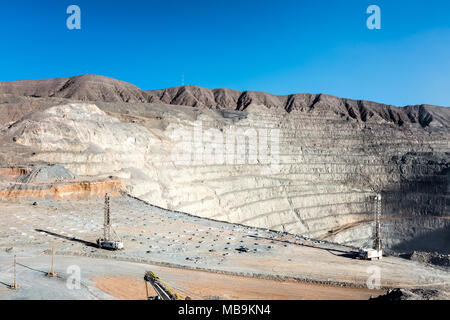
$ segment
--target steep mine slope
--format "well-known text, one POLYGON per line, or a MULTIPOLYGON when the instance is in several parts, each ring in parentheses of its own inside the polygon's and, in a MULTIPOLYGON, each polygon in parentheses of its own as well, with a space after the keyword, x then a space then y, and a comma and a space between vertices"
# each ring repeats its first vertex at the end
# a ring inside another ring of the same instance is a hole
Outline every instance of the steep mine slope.
POLYGON ((393 107, 370 102, 342 99, 326 95, 296 95, 280 97, 268 94, 220 89, 212 90, 188 86, 141 93, 152 103, 109 102, 102 100, 89 104, 80 104, 71 99, 54 108, 63 98, 34 98, 4 94, 0 111, 21 105, 24 114, 20 118, 4 119, 0 139, 0 160, 8 164, 58 163, 77 175, 107 176, 112 175, 120 177, 131 194, 159 206, 214 219, 273 229, 355 245, 371 245, 373 203, 369 197, 375 189, 383 193, 383 238, 385 247, 400 251, 419 249, 447 252, 450 247, 449 230, 450 147, 449 112, 447 108, 427 106, 393 107), (235 156, 240 145, 244 146, 246 156, 241 162, 235 156), (232 149, 227 149, 226 133, 234 133, 232 149), (219 156, 213 162, 206 152, 212 150, 219 156), (179 155, 181 141, 186 152, 179 155), (28 114, 35 107, 36 113, 28 114))

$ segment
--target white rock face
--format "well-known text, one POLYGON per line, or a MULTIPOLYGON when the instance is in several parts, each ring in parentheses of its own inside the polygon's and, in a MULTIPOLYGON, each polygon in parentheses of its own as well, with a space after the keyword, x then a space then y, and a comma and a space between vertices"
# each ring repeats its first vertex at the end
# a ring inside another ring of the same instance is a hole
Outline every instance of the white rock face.
POLYGON ((114 152, 128 153, 131 151, 136 154, 145 153, 148 145, 150 133, 136 125, 121 123, 118 119, 108 116, 101 110, 94 105, 90 104, 72 104, 53 107, 42 112, 34 113, 16 125, 12 127, 8 134, 17 137, 17 142, 24 145, 36 147, 41 150, 48 151, 56 151, 58 148, 65 151, 85 151, 90 152, 89 148, 93 149, 100 152, 109 149, 114 152))
MULTIPOLYGON (((366 243, 371 236, 369 224, 372 218, 371 187, 383 191, 383 216, 408 219, 418 215, 428 217, 448 217, 448 158, 450 135, 444 131, 426 131, 419 127, 401 128, 380 118, 378 122, 368 124, 326 113, 316 114, 265 109, 261 106, 251 105, 243 112, 228 111, 224 114, 210 110, 168 107, 164 109, 154 105, 129 105, 118 113, 115 105, 103 104, 101 109, 91 104, 78 103, 55 107, 33 114, 3 130, 3 134, 14 139, 18 143, 38 151, 27 161, 58 163, 78 175, 114 175, 122 178, 130 193, 155 205, 204 217, 354 244, 366 243), (227 144, 227 135, 235 133, 235 144, 227 144), (333 231, 348 225, 342 234, 333 231), (238 150, 243 150, 244 158, 240 158, 238 150), (419 197, 424 199, 419 203, 413 203, 419 197)), ((434 228, 446 228, 448 218, 434 228)))

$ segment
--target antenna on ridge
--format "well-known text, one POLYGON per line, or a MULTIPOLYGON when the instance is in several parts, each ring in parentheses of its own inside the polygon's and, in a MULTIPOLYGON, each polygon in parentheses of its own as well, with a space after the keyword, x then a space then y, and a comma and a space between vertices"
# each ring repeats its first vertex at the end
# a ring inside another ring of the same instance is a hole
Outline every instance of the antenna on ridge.
POLYGON ((184 86, 184 71, 182 74, 182 86, 184 86))

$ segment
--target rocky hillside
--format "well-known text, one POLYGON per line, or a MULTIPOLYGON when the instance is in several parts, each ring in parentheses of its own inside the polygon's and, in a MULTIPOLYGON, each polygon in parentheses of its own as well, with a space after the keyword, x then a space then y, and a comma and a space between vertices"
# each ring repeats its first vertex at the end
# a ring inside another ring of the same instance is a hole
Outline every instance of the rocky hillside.
POLYGON ((147 102, 147 94, 135 86, 125 82, 103 76, 93 75, 82 75, 68 78, 49 79, 0 82, 0 94, 9 94, 18 96, 37 97, 49 97, 62 98, 85 101, 132 102, 147 102))
POLYGON ((401 108, 368 101, 346 99, 324 94, 307 94, 273 95, 265 92, 249 91, 244 92, 227 89, 208 89, 195 86, 184 86, 165 89, 144 91, 133 85, 119 80, 97 75, 82 75, 68 78, 0 82, 0 94, 9 94, 17 96, 61 98, 84 101, 120 102, 133 103, 138 102, 159 103, 215 109, 244 110, 250 105, 260 105, 270 109, 282 109, 288 112, 296 111, 321 114, 330 112, 346 119, 355 119, 362 122, 369 121, 374 118, 380 118, 398 125, 419 124, 423 127, 441 127, 450 128, 450 109, 427 105, 406 106, 401 108))
POLYGON ((373 213, 373 202, 370 197, 375 190, 383 194, 383 242, 387 249, 403 252, 413 250, 447 252, 450 245, 450 195, 450 109, 423 105, 399 108, 365 101, 356 101, 325 95, 302 94, 278 96, 257 92, 242 92, 225 89, 207 89, 190 86, 150 91, 145 91, 119 81, 99 76, 82 76, 64 79, 0 83, 0 119, 0 161, 3 167, 18 167, 31 164, 60 164, 78 176, 106 177, 112 175, 121 178, 129 193, 156 205, 205 217, 288 232, 353 245, 371 245, 373 213), (244 158, 237 157, 238 150, 244 150, 244 158), (227 140, 227 133, 232 133, 232 140, 227 140))

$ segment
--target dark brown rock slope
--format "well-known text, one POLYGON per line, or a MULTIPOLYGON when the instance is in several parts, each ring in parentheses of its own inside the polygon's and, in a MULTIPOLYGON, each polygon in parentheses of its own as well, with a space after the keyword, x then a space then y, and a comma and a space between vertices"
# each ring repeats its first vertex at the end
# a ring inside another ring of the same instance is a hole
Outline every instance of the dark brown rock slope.
POLYGON ((6 82, 0 82, 0 93, 5 94, 11 94, 17 96, 40 97, 51 97, 62 98, 85 101, 126 102, 146 102, 147 98, 145 93, 137 87, 128 83, 107 77, 95 75, 82 75, 68 78, 14 81, 6 82))
POLYGON ((419 105, 399 107, 361 100, 354 100, 337 97, 325 94, 308 94, 274 95, 265 92, 249 91, 240 91, 228 89, 210 89, 193 86, 183 86, 164 89, 144 91, 131 84, 107 77, 95 75, 82 75, 68 78, 0 82, 0 94, 11 94, 15 96, 38 97, 53 97, 85 101, 120 102, 143 102, 172 104, 214 109, 244 110, 251 104, 262 105, 268 108, 283 109, 289 112, 296 111, 321 114, 330 112, 340 117, 366 122, 377 115, 387 121, 401 126, 411 124, 419 124, 423 127, 437 127, 450 128, 450 109, 428 105, 419 105))

